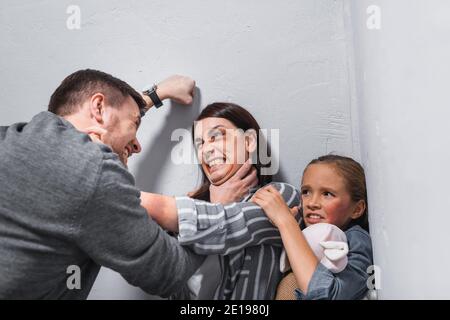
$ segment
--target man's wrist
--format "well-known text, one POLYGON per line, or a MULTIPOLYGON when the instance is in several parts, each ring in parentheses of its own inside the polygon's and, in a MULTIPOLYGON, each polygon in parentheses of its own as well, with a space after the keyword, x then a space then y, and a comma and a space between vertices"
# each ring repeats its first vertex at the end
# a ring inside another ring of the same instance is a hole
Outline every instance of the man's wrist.
POLYGON ((163 104, 162 102, 165 98, 165 94, 164 89, 162 90, 156 85, 152 85, 154 86, 149 86, 144 89, 142 93, 147 104, 147 106, 154 106, 158 108, 162 106, 163 104))
POLYGON ((153 108, 153 102, 148 95, 142 92, 141 95, 145 102, 146 102, 147 108, 146 108, 147 110, 151 108, 152 106, 153 108))
POLYGON ((156 92, 161 101, 165 100, 166 99, 170 97, 168 96, 166 88, 163 86, 157 85, 157 87, 156 92))

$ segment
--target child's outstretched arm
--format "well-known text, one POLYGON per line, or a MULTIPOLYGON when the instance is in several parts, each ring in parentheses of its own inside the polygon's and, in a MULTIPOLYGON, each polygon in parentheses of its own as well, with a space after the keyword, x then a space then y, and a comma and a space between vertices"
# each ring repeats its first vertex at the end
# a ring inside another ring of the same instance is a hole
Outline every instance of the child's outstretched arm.
POLYGON ((279 229, 284 247, 288 256, 290 264, 295 276, 299 289, 304 292, 307 292, 309 283, 319 262, 300 229, 296 220, 292 214, 290 209, 286 204, 280 194, 276 189, 269 185, 269 186, 262 188, 256 192, 251 201, 261 206, 274 225, 279 229))

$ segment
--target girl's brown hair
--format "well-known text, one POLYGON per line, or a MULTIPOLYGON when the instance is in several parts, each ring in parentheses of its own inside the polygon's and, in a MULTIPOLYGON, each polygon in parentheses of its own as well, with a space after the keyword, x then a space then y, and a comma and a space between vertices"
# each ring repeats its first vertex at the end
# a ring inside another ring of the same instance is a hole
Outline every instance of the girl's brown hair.
POLYGON ((365 175, 363 167, 356 161, 351 158, 337 155, 325 155, 311 161, 306 167, 302 175, 304 175, 308 167, 313 164, 326 164, 333 165, 339 174, 344 178, 348 192, 355 203, 361 200, 365 201, 365 210, 359 218, 353 219, 347 227, 347 229, 355 225, 359 225, 369 233, 368 210, 368 205, 365 175))
MULTIPOLYGON (((214 117, 226 119, 235 125, 239 129, 241 129, 245 132, 250 129, 255 130, 257 138, 256 163, 254 165, 257 171, 257 174, 259 185, 264 185, 272 181, 272 175, 261 175, 261 168, 266 167, 270 167, 270 162, 267 164, 261 164, 258 151, 261 143, 267 143, 264 141, 260 141, 260 126, 251 114, 244 108, 236 104, 227 102, 216 102, 205 107, 195 121, 197 121, 207 118, 214 117)), ((202 173, 202 182, 199 188, 192 193, 190 197, 197 199, 208 201, 210 201, 210 195, 209 191, 210 183, 200 165, 200 169, 202 173)), ((194 141, 194 130, 195 122, 193 123, 192 130, 192 136, 194 141)), ((270 155, 269 147, 267 145, 267 154, 270 155)))

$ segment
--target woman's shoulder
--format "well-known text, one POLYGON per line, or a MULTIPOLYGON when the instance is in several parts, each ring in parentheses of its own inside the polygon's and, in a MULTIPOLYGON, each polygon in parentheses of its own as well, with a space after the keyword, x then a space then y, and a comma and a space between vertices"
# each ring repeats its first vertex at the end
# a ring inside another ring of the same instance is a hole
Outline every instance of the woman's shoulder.
MULTIPOLYGON (((272 181, 264 186, 270 185, 274 186, 280 193, 283 193, 283 191, 294 191, 298 192, 298 191, 295 186, 292 185, 288 183, 272 181)), ((263 185, 261 188, 264 187, 263 185)))
POLYGON ((271 182, 266 185, 271 185, 273 186, 278 190, 285 201, 290 207, 299 205, 300 201, 300 194, 298 190, 292 185, 288 183, 280 182, 271 182))

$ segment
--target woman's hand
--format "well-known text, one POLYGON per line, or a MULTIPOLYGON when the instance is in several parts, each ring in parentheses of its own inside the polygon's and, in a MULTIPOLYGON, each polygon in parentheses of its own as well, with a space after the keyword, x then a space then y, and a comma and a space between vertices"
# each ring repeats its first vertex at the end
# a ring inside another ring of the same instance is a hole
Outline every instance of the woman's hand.
POLYGON ((267 185, 257 191, 250 201, 260 206, 265 212, 268 217, 272 222, 275 226, 280 227, 281 224, 287 222, 291 223, 296 221, 294 217, 298 214, 298 207, 289 208, 281 195, 277 189, 272 185, 267 185))
POLYGON ((210 185, 210 201, 213 203, 218 203, 225 204, 240 201, 243 197, 249 193, 250 188, 256 187, 258 184, 257 172, 251 163, 247 160, 237 172, 228 180, 224 183, 219 186, 210 185))

